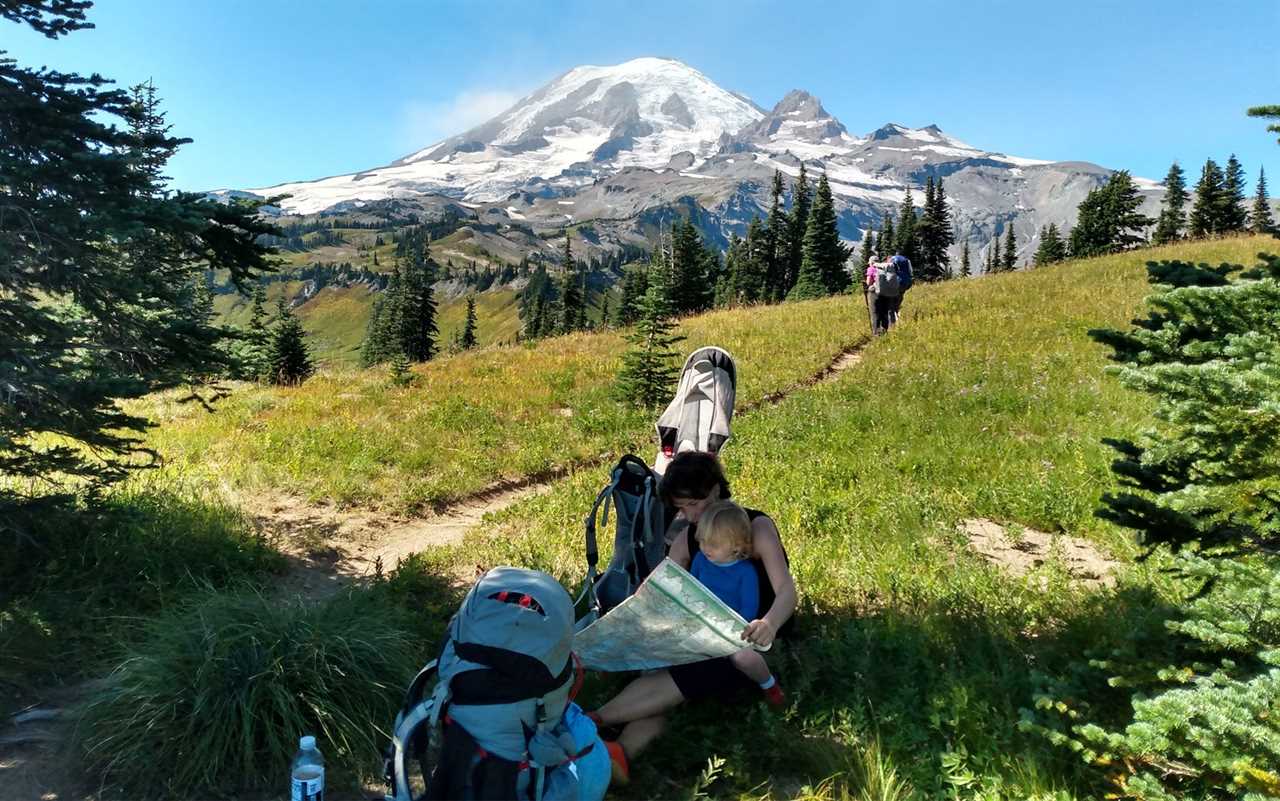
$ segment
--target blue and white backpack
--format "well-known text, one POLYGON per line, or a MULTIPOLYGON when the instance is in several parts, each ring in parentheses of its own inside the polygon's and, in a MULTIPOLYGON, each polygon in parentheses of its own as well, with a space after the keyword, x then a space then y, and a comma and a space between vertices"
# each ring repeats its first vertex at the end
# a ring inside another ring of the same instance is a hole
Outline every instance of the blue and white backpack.
POLYGON ((574 611, 568 592, 548 574, 514 567, 497 567, 478 579, 449 623, 439 658, 426 666, 412 682, 384 758, 389 801, 513 799, 572 801, 602 797, 608 774, 608 758, 597 737, 594 725, 570 702, 583 675, 572 654, 574 611), (579 763, 590 755, 592 777, 599 774, 602 760, 605 783, 597 789, 579 786, 579 763))

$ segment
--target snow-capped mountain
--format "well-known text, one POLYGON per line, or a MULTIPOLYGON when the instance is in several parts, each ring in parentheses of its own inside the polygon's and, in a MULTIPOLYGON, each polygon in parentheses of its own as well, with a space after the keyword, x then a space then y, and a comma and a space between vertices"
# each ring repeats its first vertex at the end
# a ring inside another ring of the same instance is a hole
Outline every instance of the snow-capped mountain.
MULTIPOLYGON (((640 58, 613 67, 583 66, 569 71, 486 123, 408 155, 386 166, 353 174, 249 190, 259 196, 290 194, 281 206, 284 213, 308 214, 382 200, 445 196, 475 208, 484 225, 537 231, 590 221, 607 241, 639 241, 680 208, 696 214, 703 231, 719 242, 765 210, 774 170, 794 178, 803 164, 814 180, 825 171, 836 199, 842 236, 856 241, 901 202, 909 187, 919 195, 927 178, 944 179, 959 240, 968 240, 979 250, 1012 223, 1023 250, 1033 250, 1040 227, 1051 222, 1070 228, 1083 195, 1106 180, 1112 171, 1089 163, 1032 160, 981 149, 948 136, 936 124, 916 129, 890 123, 863 136, 852 135, 810 93, 793 90, 767 112, 743 96, 725 90, 693 68, 671 59, 640 58)), ((1160 185, 1138 179, 1154 205, 1160 185)))

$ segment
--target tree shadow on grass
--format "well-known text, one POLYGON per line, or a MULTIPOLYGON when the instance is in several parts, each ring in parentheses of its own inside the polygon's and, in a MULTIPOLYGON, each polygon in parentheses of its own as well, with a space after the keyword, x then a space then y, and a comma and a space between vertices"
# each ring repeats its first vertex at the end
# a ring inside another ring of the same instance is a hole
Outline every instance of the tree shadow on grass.
MULTIPOLYGON (((1051 745, 1043 736, 1019 731, 1020 710, 1032 706, 1038 675, 1064 672, 1088 650, 1103 649, 1140 629, 1159 625, 1170 610, 1147 589, 1127 587, 1089 595, 1073 616, 1028 629, 1011 615, 1006 621, 940 601, 866 611, 836 610, 803 613, 795 635, 770 661, 789 698, 786 712, 773 712, 758 698, 748 696, 732 706, 710 700, 675 711, 666 734, 633 766, 633 784, 610 792, 616 798, 689 797, 712 755, 726 759, 713 785, 703 790, 708 797, 828 797, 815 788, 834 775, 857 790, 858 765, 865 749, 878 747, 884 760, 915 787, 915 797, 1018 797, 1063 790, 1082 798, 1100 797, 1099 774, 1091 773, 1075 754, 1051 745)), ((1117 706, 1127 707, 1127 700, 1116 695, 1117 706)))

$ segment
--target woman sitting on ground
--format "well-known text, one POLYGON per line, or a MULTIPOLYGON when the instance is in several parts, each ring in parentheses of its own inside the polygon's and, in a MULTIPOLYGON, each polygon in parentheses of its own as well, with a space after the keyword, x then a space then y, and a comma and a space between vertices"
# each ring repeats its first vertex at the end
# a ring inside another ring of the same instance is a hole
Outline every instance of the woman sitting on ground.
MULTIPOLYGON (((628 760, 633 759, 664 729, 665 713, 685 701, 706 698, 730 699, 748 689, 760 694, 761 688, 735 666, 730 656, 670 668, 641 675, 590 716, 603 726, 624 726, 616 743, 608 743, 617 781, 625 781, 629 773, 628 760)), ((716 502, 730 498, 729 484, 716 457, 699 451, 678 454, 666 470, 659 492, 666 504, 678 510, 677 521, 689 523, 670 545, 669 557, 687 570, 700 549, 696 531, 704 512, 716 502)), ((751 530, 752 563, 759 580, 759 607, 765 614, 749 621, 741 636, 748 643, 769 646, 793 615, 797 600, 796 588, 776 525, 764 512, 746 508, 751 530)), ((773 690, 777 700, 781 702, 781 690, 773 690)))

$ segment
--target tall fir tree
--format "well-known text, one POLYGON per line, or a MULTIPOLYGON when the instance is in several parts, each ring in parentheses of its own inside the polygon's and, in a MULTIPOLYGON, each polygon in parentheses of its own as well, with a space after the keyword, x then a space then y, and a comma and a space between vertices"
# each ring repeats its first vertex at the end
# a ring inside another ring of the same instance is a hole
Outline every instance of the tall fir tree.
POLYGON ((1221 211, 1225 204, 1225 181, 1222 171, 1211 158, 1206 160, 1201 176, 1195 188, 1194 201, 1188 222, 1188 232, 1191 237, 1199 238, 1213 235, 1222 232, 1221 211))
POLYGON ((398 265, 393 269, 386 288, 374 302, 366 329, 366 333, 361 352, 361 362, 366 367, 381 363, 402 352, 398 332, 402 329, 403 307, 403 297, 402 276, 398 265))
POLYGON ((868 229, 864 236, 859 258, 859 263, 856 270, 863 270, 867 265, 875 256, 875 243, 873 230, 868 229))
POLYGON ((278 302, 276 319, 273 327, 268 359, 268 379, 272 384, 294 386, 302 383, 315 371, 301 322, 281 297, 278 302))
POLYGON ((1245 201, 1245 176, 1243 168, 1233 152, 1229 158, 1224 169, 1224 184, 1219 215, 1219 233, 1230 233, 1243 231, 1247 228, 1248 222, 1245 201))
POLYGON ((849 275, 845 267, 849 252, 840 240, 833 196, 825 171, 820 177, 813 203, 808 216, 808 225, 805 235, 801 274, 805 272, 805 264, 810 265, 816 275, 822 295, 843 293, 849 286, 849 275))
POLYGON ((997 233, 993 238, 991 243, 987 268, 988 273, 1002 272, 1004 268, 1004 263, 1000 253, 1000 241, 997 233))
POLYGON ((1080 258, 1122 251, 1143 243, 1142 231, 1155 221, 1138 212, 1144 200, 1127 170, 1121 170, 1112 174, 1106 184, 1091 190, 1079 206, 1077 222, 1070 235, 1070 249, 1073 257, 1080 258))
POLYGON ((878 260, 883 260, 893 255, 896 245, 896 234, 891 213, 886 212, 883 219, 881 231, 877 241, 877 256, 878 260))
POLYGON ((916 272, 923 281, 943 280, 951 275, 949 248, 954 242, 951 219, 941 178, 936 181, 930 175, 926 184, 926 194, 923 215, 917 225, 918 250, 921 262, 916 272))
POLYGON ((756 217, 748 225, 745 259, 740 265, 735 285, 735 290, 743 303, 755 303, 765 299, 766 274, 767 266, 766 262, 769 244, 765 224, 756 217))
POLYGON ((798 279, 801 265, 803 259, 804 241, 808 226, 808 219, 813 199, 805 165, 802 160, 797 178, 793 185, 790 218, 787 267, 784 278, 783 297, 787 295, 798 279))
POLYGON ((1001 271, 1006 272, 1011 272, 1016 269, 1017 251, 1017 245, 1015 233, 1015 227, 1011 219, 1006 228, 1005 238, 1003 248, 1003 260, 1001 266, 1001 271))
POLYGON ((570 333, 580 329, 585 303, 581 287, 582 281, 577 264, 573 256, 571 241, 572 237, 572 230, 566 230, 564 250, 562 255, 563 269, 560 296, 560 319, 558 323, 559 333, 570 333))
POLYGON ((918 244, 916 233, 917 217, 911 190, 908 186, 902 203, 899 210, 898 222, 893 243, 894 253, 902 255, 915 264, 919 261, 918 244))
POLYGON ((1066 258, 1066 243, 1062 238, 1055 223, 1051 223, 1042 228, 1039 245, 1033 259, 1035 266, 1043 266, 1061 261, 1066 258))
POLYGON ((962 242, 961 258, 959 274, 963 279, 971 276, 970 253, 968 238, 967 238, 962 242))
POLYGON ((416 236, 407 255, 401 277, 402 291, 397 347, 393 351, 401 353, 411 362, 425 362, 433 358, 437 350, 438 327, 437 322, 437 305, 434 298, 435 264, 430 258, 427 249, 427 236, 416 236))
POLYGON ((667 270, 661 261, 656 261, 650 268, 648 288, 640 304, 640 316, 633 330, 626 338, 631 347, 623 354, 623 364, 614 386, 615 398, 626 404, 653 409, 670 397, 679 369, 675 360, 677 356, 673 346, 685 338, 675 334, 674 309, 671 304, 667 270))
POLYGON ((669 283, 670 301, 676 314, 688 314, 702 311, 710 307, 714 288, 710 267, 714 256, 703 247, 699 233, 690 218, 684 218, 672 227, 669 261, 666 266, 669 283))
POLYGON ((1256 234, 1276 234, 1276 226, 1271 210, 1267 192, 1264 169, 1260 168, 1254 200, 1249 217, 1249 229, 1256 234))
POLYGON ((786 264, 789 252, 790 218, 783 205, 783 196, 785 189, 782 173, 775 169, 771 191, 771 205, 765 228, 766 239, 764 247, 765 257, 765 286, 763 299, 770 301, 780 301, 785 295, 785 286, 786 264))
POLYGON ((475 348, 477 344, 477 323, 476 300, 474 295, 469 295, 467 299, 466 315, 463 328, 459 337, 459 345, 463 350, 475 348))
POLYGON ((614 317, 614 324, 619 327, 625 327, 634 323, 639 317, 640 305, 644 295, 647 291, 648 277, 648 268, 641 265, 633 265, 625 270, 622 285, 621 296, 617 305, 614 317))
POLYGON ((1176 160, 1171 166, 1164 181, 1165 192, 1163 200, 1163 207, 1157 219, 1157 224, 1153 237, 1153 243, 1158 245, 1172 242, 1182 238, 1182 233, 1186 223, 1184 209, 1188 196, 1185 187, 1184 172, 1176 160))

